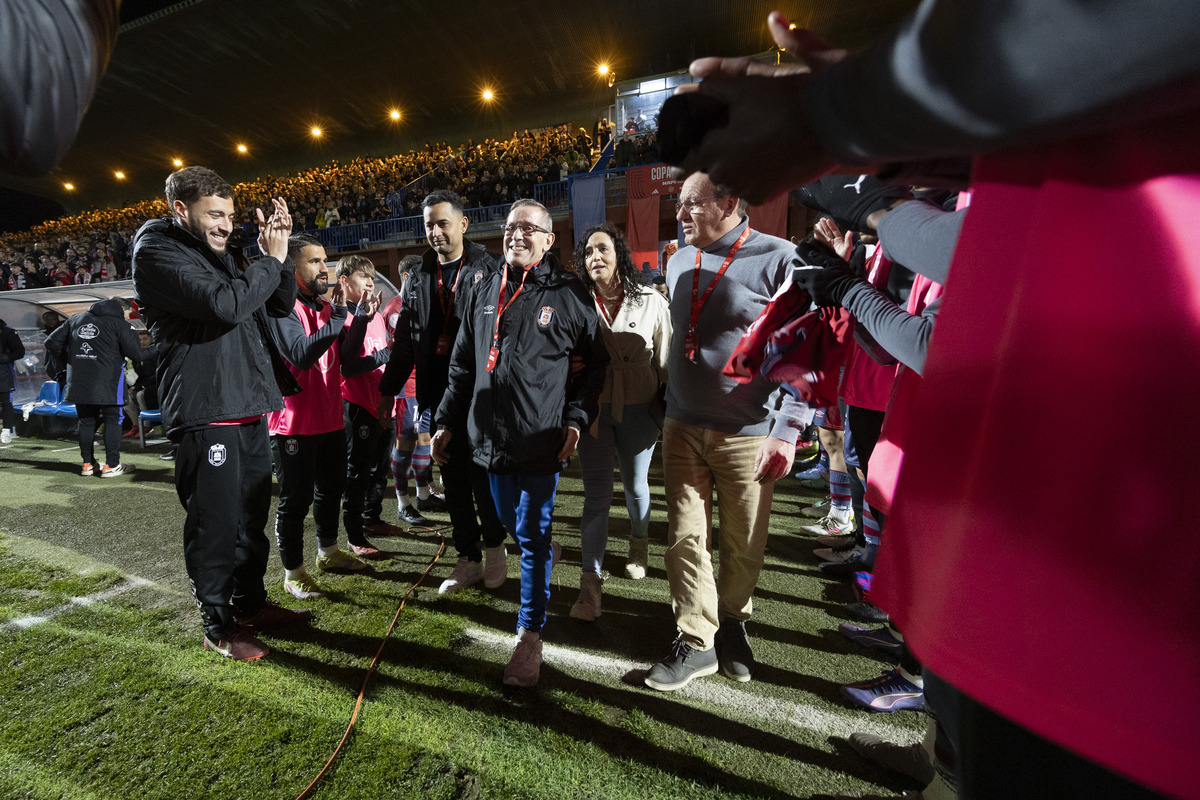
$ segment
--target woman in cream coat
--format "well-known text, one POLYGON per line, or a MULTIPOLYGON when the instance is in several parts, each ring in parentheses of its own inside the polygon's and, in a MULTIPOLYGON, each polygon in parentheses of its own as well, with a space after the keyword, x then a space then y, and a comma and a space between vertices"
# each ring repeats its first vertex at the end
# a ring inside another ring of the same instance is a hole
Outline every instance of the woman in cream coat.
POLYGON ((585 494, 581 525, 582 569, 580 597, 569 613, 574 618, 591 621, 601 615, 601 569, 607 541, 614 486, 614 462, 619 466, 632 530, 625 572, 627 578, 640 579, 646 575, 648 526, 650 507, 648 470, 661 425, 661 412, 656 419, 652 409, 662 401, 671 328, 667 302, 661 294, 643 285, 626 240, 619 230, 608 223, 588 229, 580 240, 573 257, 575 270, 593 297, 610 359, 597 420, 579 442, 579 450, 585 494))

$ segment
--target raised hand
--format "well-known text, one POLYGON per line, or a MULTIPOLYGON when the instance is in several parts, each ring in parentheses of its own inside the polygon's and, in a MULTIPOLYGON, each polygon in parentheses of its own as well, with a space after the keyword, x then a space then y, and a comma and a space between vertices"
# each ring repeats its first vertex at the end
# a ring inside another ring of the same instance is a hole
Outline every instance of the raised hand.
POLYGON ((330 284, 330 291, 328 297, 328 302, 335 306, 346 306, 345 291, 340 280, 330 284))
POLYGON ((848 51, 829 46, 809 31, 789 29, 790 22, 778 12, 772 12, 767 21, 775 42, 796 60, 793 64, 765 65, 748 58, 703 58, 692 63, 690 73, 704 81, 677 89, 677 94, 695 90, 723 102, 727 108, 727 120, 723 126, 711 128, 677 165, 687 170, 707 172, 714 182, 727 186, 737 195, 755 204, 835 170, 837 164, 816 138, 809 122, 805 104, 813 82, 819 74, 848 55, 848 51))
POLYGON ((259 248, 265 255, 275 258, 282 263, 287 257, 287 241, 292 229, 292 220, 285 201, 281 198, 273 198, 274 211, 269 218, 265 218, 261 208, 256 208, 257 221, 260 231, 258 239, 259 248))
POLYGON ((839 257, 849 261, 853 245, 848 234, 843 234, 831 218, 823 216, 814 227, 814 234, 817 240, 834 250, 839 257))
POLYGON ((373 316, 378 310, 382 302, 381 300, 382 290, 373 295, 367 294, 359 305, 359 312, 361 316, 369 317, 373 316))

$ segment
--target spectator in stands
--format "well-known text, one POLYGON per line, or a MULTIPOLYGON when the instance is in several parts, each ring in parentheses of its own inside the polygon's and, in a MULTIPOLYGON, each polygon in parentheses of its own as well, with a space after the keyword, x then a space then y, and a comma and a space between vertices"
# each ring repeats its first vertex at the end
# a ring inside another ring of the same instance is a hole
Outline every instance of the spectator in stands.
POLYGON ((606 223, 586 230, 574 252, 573 269, 593 297, 609 361, 600 398, 600 414, 580 439, 579 451, 585 494, 581 523, 582 568, 580 594, 569 615, 589 622, 601 616, 602 565, 609 531, 609 513, 613 503, 613 469, 619 464, 630 523, 630 539, 624 575, 635 580, 645 577, 650 509, 649 468, 662 421, 655 413, 655 402, 661 404, 667 378, 667 355, 672 332, 667 302, 656 292, 644 286, 624 236, 613 225, 606 223))
POLYGON ((102 478, 116 477, 133 471, 133 466, 120 462, 120 442, 122 435, 122 409, 125 399, 124 367, 126 358, 141 362, 153 355, 153 346, 144 349, 128 321, 133 308, 129 302, 121 297, 96 302, 86 311, 72 317, 46 340, 45 346, 58 363, 67 364, 67 379, 64 400, 76 404, 80 450, 83 462, 81 474, 87 477, 97 473, 102 478), (105 463, 97 464, 94 457, 94 439, 98 422, 104 424, 105 463))

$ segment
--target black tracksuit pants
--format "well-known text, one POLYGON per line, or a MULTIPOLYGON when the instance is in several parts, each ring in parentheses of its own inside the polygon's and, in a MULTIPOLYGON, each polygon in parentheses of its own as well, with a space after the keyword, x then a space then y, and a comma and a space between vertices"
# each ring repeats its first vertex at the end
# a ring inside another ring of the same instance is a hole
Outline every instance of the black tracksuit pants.
POLYGON ((485 469, 474 463, 470 438, 465 423, 452 429, 448 449, 449 461, 440 467, 448 511, 453 527, 453 542, 460 557, 467 557, 473 561, 482 561, 482 554, 479 545, 481 537, 485 547, 494 547, 503 543, 507 534, 498 516, 485 469))
POLYGON ((390 447, 392 440, 391 423, 386 429, 380 426, 375 412, 344 400, 345 435, 347 450, 346 483, 343 501, 343 523, 349 542, 360 546, 367 543, 363 531, 365 520, 381 520, 384 490, 390 473, 390 447))
POLYGON ((261 607, 267 598, 263 582, 270 547, 265 532, 271 499, 271 466, 266 419, 240 425, 210 425, 184 433, 178 445, 175 463, 177 493, 186 512, 184 528, 184 557, 193 595, 200 611, 206 635, 214 641, 226 638, 235 628, 234 615, 249 615, 261 607))
POLYGON ((104 443, 106 454, 105 464, 111 468, 120 464, 120 444, 123 433, 121 422, 122 405, 102 405, 76 404, 78 422, 78 433, 81 455, 84 463, 92 464, 98 466, 94 456, 94 439, 97 426, 102 420, 104 427, 104 443))
POLYGON ((271 447, 274 454, 279 490, 275 529, 277 543, 284 569, 296 569, 304 564, 304 523, 311 506, 319 545, 323 549, 337 543, 339 524, 338 512, 345 485, 346 469, 346 447, 344 433, 341 429, 326 433, 309 435, 277 435, 271 437, 271 447))

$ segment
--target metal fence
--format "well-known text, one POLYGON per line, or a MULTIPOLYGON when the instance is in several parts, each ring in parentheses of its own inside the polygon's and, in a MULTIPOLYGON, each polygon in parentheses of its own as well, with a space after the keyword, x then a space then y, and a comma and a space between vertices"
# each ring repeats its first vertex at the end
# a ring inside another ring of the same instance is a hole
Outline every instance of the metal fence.
MULTIPOLYGON (((330 253, 346 250, 355 250, 386 246, 411 246, 425 241, 423 216, 410 216, 301 231, 315 236, 330 253)), ((569 180, 534 185, 533 197, 548 209, 554 219, 565 218, 570 211, 569 180)), ((467 208, 465 214, 470 222, 471 230, 478 234, 499 231, 508 215, 511 203, 478 208, 467 208)), ((627 201, 626 168, 605 170, 605 205, 624 205, 627 201)), ((251 242, 246 251, 251 258, 261 255, 255 242, 251 242)))

